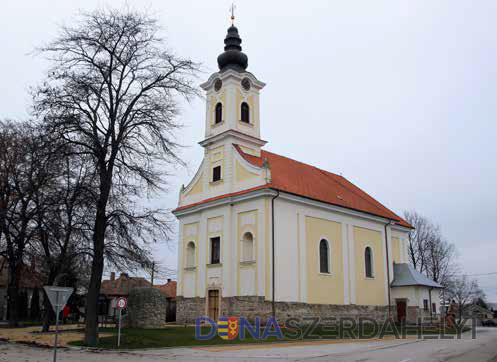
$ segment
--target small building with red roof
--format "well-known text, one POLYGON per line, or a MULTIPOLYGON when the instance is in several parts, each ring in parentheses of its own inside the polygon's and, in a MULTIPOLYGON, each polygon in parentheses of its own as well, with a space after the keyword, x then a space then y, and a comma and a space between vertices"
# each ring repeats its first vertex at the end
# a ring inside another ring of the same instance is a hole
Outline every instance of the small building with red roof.
POLYGON ((156 286, 159 290, 166 298, 166 322, 172 322, 176 321, 176 300, 177 286, 177 282, 167 278, 167 283, 160 285, 156 286))
MULTIPOLYGON (((332 317, 371 317, 382 321, 389 316, 396 318, 420 316, 425 312, 424 298, 430 285, 391 285, 395 278, 395 264, 407 264, 407 237, 412 227, 408 222, 342 176, 265 150, 260 133, 261 117, 259 103, 260 92, 266 85, 246 70, 249 60, 242 50, 238 29, 231 25, 224 41, 226 50, 218 57, 219 70, 201 85, 206 94, 205 139, 199 143, 204 148, 204 159, 193 179, 180 190, 178 206, 173 212, 179 221, 180 233, 178 249, 177 319, 181 323, 193 323, 196 317, 207 316, 215 320, 220 316, 266 319, 273 315, 279 318, 311 316, 332 317)), ((430 307, 439 301, 430 301, 430 307)))
POLYGON ((116 302, 118 298, 123 297, 127 298, 131 290, 136 288, 151 287, 151 283, 142 277, 136 277, 130 276, 126 273, 121 273, 117 279, 115 272, 110 272, 110 279, 102 280, 100 291, 99 304, 98 311, 100 315, 116 316, 118 314, 116 302))

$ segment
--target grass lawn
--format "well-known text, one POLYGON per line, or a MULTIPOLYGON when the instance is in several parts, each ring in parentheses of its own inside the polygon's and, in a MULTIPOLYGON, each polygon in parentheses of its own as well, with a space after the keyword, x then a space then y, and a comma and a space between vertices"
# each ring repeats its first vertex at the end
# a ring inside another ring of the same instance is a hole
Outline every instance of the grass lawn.
MULTIPOLYGON (((319 326, 314 329, 310 335, 304 335, 307 327, 303 327, 299 330, 295 330, 281 329, 284 339, 280 340, 275 336, 270 336, 265 340, 253 338, 249 333, 245 333, 245 340, 240 340, 239 335, 231 340, 227 340, 223 339, 216 334, 210 340, 195 340, 195 327, 171 327, 160 329, 136 329, 126 328, 121 330, 121 349, 134 349, 187 346, 204 345, 226 345, 254 343, 265 343, 288 342, 294 340, 314 340, 351 338, 346 332, 344 336, 339 336, 337 330, 330 330, 327 327, 319 326), (293 337, 301 331, 299 338, 293 337)), ((106 349, 117 349, 117 329, 113 328, 100 328, 100 332, 105 333, 113 333, 112 337, 100 337, 98 347, 106 349)), ((203 327, 200 335, 207 335, 210 331, 210 327, 203 327)), ((69 344, 75 346, 84 346, 83 341, 69 342, 69 344)), ((374 330, 365 328, 362 335, 371 335, 374 330)), ((437 334, 437 332, 427 330, 422 334, 437 334)), ((416 335, 416 331, 408 330, 407 335, 416 335)), ((357 337, 359 332, 356 328, 352 333, 357 337)), ((265 328, 261 325, 261 336, 265 328)), ((445 334, 451 334, 456 331, 449 331, 445 334)), ((391 331, 386 335, 393 335, 391 331)))

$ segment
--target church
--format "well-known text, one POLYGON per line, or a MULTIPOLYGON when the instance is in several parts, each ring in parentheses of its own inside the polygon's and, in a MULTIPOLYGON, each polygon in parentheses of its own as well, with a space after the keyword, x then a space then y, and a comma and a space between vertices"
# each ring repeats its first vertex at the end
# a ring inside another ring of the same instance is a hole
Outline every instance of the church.
POLYGON ((233 25, 227 31, 224 50, 217 58, 219 70, 200 86, 206 92, 205 138, 200 143, 204 150, 204 158, 193 179, 180 190, 178 207, 172 212, 179 219, 177 306, 177 323, 194 323, 196 317, 243 317, 253 320, 258 316, 263 321, 274 315, 279 321, 289 317, 369 317, 381 321, 388 317, 413 321, 420 317, 436 317, 439 309, 439 291, 442 286, 426 278, 408 264, 407 240, 411 225, 342 176, 312 166, 265 150, 266 141, 261 138, 260 127, 264 117, 260 114, 259 99, 265 84, 248 71, 248 56, 243 53, 238 29, 233 25))

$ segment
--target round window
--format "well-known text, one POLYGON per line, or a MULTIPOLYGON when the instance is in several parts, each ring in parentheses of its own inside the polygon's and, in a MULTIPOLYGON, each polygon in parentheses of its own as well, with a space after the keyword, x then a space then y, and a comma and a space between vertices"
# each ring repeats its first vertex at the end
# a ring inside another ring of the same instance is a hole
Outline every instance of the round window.
POLYGON ((244 78, 241 83, 244 90, 245 89, 246 91, 250 90, 251 86, 251 83, 249 79, 248 78, 244 78))
POLYGON ((219 78, 215 80, 214 87, 215 91, 219 91, 220 90, 222 86, 222 82, 219 78))

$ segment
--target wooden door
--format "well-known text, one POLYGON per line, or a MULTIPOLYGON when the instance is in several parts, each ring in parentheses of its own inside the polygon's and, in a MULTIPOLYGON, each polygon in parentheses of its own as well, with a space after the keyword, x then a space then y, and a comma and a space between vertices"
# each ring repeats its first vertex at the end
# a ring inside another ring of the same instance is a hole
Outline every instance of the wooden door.
POLYGON ((166 309, 166 322, 172 322, 176 321, 176 301, 171 298, 167 298, 166 309))
POLYGON ((401 322, 402 318, 405 318, 406 316, 406 301, 400 300, 399 299, 396 303, 397 307, 397 321, 400 322, 401 322))
POLYGON ((208 317, 215 321, 217 321, 219 316, 219 291, 217 290, 209 290, 208 297, 208 317))

